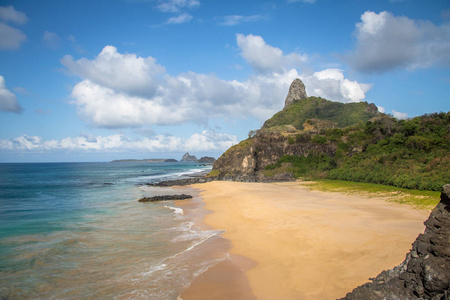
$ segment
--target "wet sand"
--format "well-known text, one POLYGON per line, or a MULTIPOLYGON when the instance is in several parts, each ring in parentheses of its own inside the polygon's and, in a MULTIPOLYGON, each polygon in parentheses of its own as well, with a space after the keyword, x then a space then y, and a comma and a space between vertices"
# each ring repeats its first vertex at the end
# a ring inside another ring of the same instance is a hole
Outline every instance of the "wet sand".
POLYGON ((222 236, 231 242, 230 246, 231 259, 220 263, 199 276, 182 296, 184 300, 197 299, 334 299, 342 297, 356 287, 364 283, 385 269, 389 269, 403 261, 417 235, 425 230, 423 224, 430 212, 417 210, 409 206, 390 203, 381 198, 370 198, 357 195, 349 195, 311 191, 299 182, 281 183, 260 183, 210 182, 191 186, 199 190, 205 204, 204 208, 213 212, 205 216, 204 223, 216 229, 227 230, 222 236))

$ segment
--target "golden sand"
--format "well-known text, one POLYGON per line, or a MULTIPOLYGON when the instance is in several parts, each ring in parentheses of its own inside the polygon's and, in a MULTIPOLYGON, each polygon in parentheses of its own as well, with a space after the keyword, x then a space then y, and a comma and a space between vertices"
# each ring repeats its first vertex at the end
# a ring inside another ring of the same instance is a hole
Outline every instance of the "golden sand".
MULTIPOLYGON (((243 256, 254 262, 251 268, 245 266, 239 267, 239 260, 233 262, 235 270, 242 270, 245 275, 245 285, 250 286, 251 295, 248 288, 242 289, 246 292, 240 299, 289 299, 335 299, 343 296, 354 288, 364 283, 385 269, 389 269, 403 261, 417 235, 425 230, 423 223, 428 216, 428 212, 413 209, 409 206, 389 203, 379 198, 370 198, 357 195, 348 195, 311 191, 299 182, 281 183, 259 183, 212 182, 192 186, 201 190, 200 195, 204 200, 206 209, 214 211, 205 217, 204 223, 217 229, 227 230, 223 236, 232 242, 231 254, 243 256)), ((204 273, 188 292, 190 299, 194 299, 210 290, 217 294, 213 299, 220 299, 220 289, 227 291, 226 285, 214 286, 208 283, 216 276, 225 278, 230 266, 218 267, 204 273)))

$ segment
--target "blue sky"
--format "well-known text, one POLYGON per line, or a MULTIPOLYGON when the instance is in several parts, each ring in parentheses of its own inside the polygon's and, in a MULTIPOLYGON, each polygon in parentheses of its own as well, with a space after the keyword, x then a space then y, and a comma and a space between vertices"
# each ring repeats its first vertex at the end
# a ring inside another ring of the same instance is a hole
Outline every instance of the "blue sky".
POLYGON ((411 0, 294 0, 272 1, 150 0, 3 1, 0 5, 0 162, 89 161, 105 161, 122 158, 180 158, 186 152, 200 156, 208 155, 217 157, 230 146, 246 138, 249 131, 260 128, 264 121, 282 108, 290 83, 297 77, 304 81, 308 94, 342 102, 368 101, 376 104, 380 110, 400 118, 408 118, 428 113, 450 110, 450 2, 446 0, 421 1, 411 0))

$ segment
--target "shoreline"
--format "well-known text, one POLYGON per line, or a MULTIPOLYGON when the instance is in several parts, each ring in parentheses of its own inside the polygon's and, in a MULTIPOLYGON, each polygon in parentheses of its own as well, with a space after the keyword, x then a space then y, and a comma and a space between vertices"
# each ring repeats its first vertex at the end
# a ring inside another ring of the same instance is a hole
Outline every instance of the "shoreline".
MULTIPOLYGON (((255 262, 246 257, 230 253, 233 246, 231 241, 221 235, 213 237, 208 243, 209 252, 214 253, 227 253, 228 257, 209 268, 195 278, 187 289, 176 299, 181 300, 214 299, 219 300, 226 300, 230 299, 241 300, 256 300, 251 291, 245 272, 255 266, 255 262)), ((193 195, 192 199, 174 201, 174 206, 183 209, 185 215, 193 220, 195 228, 199 230, 212 230, 217 229, 204 222, 206 216, 215 212, 205 208, 205 203, 201 195, 202 191, 195 186, 172 186, 172 189, 188 192, 193 195)))
POLYGON ((381 198, 371 198, 360 195, 344 195, 337 193, 312 191, 298 182, 274 183, 250 183, 215 181, 190 186, 198 191, 205 210, 212 211, 205 213, 203 223, 212 228, 227 231, 221 236, 230 242, 230 259, 209 269, 194 280, 191 285, 181 296, 184 300, 199 299, 214 292, 214 299, 226 299, 231 297, 226 291, 234 290, 233 299, 334 299, 339 298, 385 269, 390 269, 402 261, 418 234, 423 232, 424 227, 423 222, 428 216, 428 212, 416 210, 409 206, 390 203, 381 198))

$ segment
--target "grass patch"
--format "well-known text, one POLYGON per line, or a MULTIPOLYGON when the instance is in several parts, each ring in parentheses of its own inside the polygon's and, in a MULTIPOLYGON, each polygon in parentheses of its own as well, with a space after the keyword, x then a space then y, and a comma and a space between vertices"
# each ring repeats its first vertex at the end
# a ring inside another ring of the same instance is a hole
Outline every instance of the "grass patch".
POLYGON ((413 190, 378 184, 353 182, 349 181, 329 180, 318 180, 313 182, 308 183, 308 185, 311 189, 316 190, 330 192, 337 192, 351 194, 363 194, 370 197, 385 197, 391 202, 410 205, 418 209, 431 210, 440 202, 440 192, 434 191, 429 191, 413 190))
POLYGON ((220 175, 220 171, 216 169, 214 169, 210 171, 206 176, 207 177, 215 177, 219 175, 220 175))

